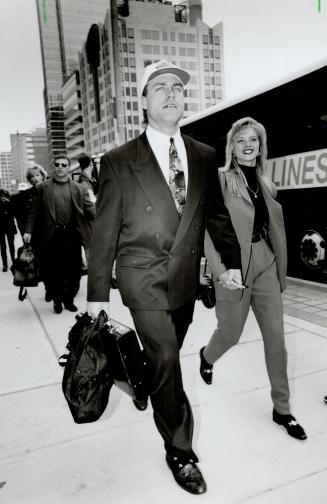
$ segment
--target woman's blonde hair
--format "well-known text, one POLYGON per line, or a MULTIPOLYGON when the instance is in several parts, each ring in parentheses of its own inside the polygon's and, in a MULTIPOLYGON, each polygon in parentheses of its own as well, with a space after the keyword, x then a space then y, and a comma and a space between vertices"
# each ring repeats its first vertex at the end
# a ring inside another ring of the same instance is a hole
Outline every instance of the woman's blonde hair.
POLYGON ((258 137, 260 146, 259 150, 259 154, 257 157, 257 172, 261 175, 263 175, 265 167, 265 163, 267 158, 267 138, 266 131, 263 125, 254 119, 250 117, 244 117, 235 122, 228 133, 227 138, 225 154, 225 164, 221 171, 225 172, 238 167, 237 162, 233 154, 233 145, 235 137, 239 132, 248 127, 253 128, 256 133, 258 137))
POLYGON ((259 149, 259 154, 256 161, 256 171, 259 175, 263 175, 264 173, 267 156, 267 140, 266 131, 263 125, 251 117, 244 117, 235 122, 228 133, 227 138, 225 156, 225 166, 219 169, 220 173, 224 174, 224 183, 228 191, 233 195, 239 197, 241 196, 240 181, 246 182, 242 171, 237 162, 236 158, 233 153, 233 145, 236 134, 248 127, 253 128, 258 137, 260 146, 259 149))
POLYGON ((48 173, 46 171, 41 165, 34 163, 32 166, 27 169, 26 176, 27 181, 30 182, 35 172, 39 172, 42 176, 43 181, 48 177, 48 173))

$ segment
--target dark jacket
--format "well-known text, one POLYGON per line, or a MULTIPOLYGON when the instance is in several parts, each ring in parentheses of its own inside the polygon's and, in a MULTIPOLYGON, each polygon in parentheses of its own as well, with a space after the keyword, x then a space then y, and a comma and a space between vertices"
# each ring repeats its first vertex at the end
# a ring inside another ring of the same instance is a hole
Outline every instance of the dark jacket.
POLYGON ((175 309, 196 299, 198 293, 200 259, 203 254, 203 243, 208 191, 208 185, 212 185, 216 204, 209 205, 217 221, 215 229, 219 228, 219 219, 221 224, 221 240, 228 239, 230 249, 239 247, 219 188, 215 150, 188 137, 183 137, 188 158, 188 184, 186 202, 181 221, 180 220, 169 188, 144 133, 137 138, 103 156, 101 160, 100 185, 97 203, 97 214, 93 229, 88 268, 88 301, 107 301, 109 296, 109 288, 113 263, 116 258, 116 277, 124 304, 133 309, 175 309))
MULTIPOLYGON (((25 232, 33 234, 33 240, 35 232, 38 237, 37 242, 41 249, 46 249, 51 241, 55 230, 56 225, 55 206, 53 184, 53 178, 48 179, 36 187, 37 194, 35 203, 30 210, 26 220, 25 232)), ((81 234, 82 240, 86 248, 88 248, 91 235, 91 222, 94 218, 95 214, 95 206, 90 200, 86 189, 79 184, 69 179, 74 212, 77 228, 81 234)))

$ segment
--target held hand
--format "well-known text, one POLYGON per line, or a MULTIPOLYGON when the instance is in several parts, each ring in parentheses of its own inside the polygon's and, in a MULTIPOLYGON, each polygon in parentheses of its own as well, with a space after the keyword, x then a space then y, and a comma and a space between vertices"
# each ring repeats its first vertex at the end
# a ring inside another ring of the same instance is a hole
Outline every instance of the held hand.
POLYGON ((86 310, 91 317, 96 318, 102 309, 103 310, 107 313, 108 317, 109 315, 109 302, 87 302, 86 306, 86 310))
POLYGON ((28 244, 29 243, 31 242, 31 233, 24 233, 23 238, 24 243, 28 244))
POLYGON ((230 269, 218 276, 219 283, 224 287, 230 290, 240 289, 244 289, 245 287, 242 283, 242 275, 240 269, 230 269))

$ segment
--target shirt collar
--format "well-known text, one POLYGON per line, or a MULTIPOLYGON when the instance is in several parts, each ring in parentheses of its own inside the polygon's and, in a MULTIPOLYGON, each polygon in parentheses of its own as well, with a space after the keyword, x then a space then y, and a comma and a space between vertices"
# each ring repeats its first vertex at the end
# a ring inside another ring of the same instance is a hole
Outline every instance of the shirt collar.
POLYGON ((177 141, 181 139, 181 133, 179 128, 173 137, 172 137, 168 135, 157 130, 149 125, 148 125, 146 129, 146 134, 148 139, 152 144, 152 142, 169 143, 170 138, 174 138, 175 142, 177 139, 177 141))

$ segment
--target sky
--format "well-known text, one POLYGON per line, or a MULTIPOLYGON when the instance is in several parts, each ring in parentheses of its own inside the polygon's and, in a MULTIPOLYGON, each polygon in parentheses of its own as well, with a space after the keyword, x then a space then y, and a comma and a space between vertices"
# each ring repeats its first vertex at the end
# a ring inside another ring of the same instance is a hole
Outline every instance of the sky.
MULTIPOLYGON (((304 71, 327 64, 327 0, 203 0, 203 20, 210 26, 223 20, 224 42, 225 98, 230 99, 279 83, 304 71)), ((43 80, 35 0, 0 0, 0 57, 1 67, 0 90, 0 151, 10 150, 10 133, 25 132, 45 123, 43 100, 43 80)))

